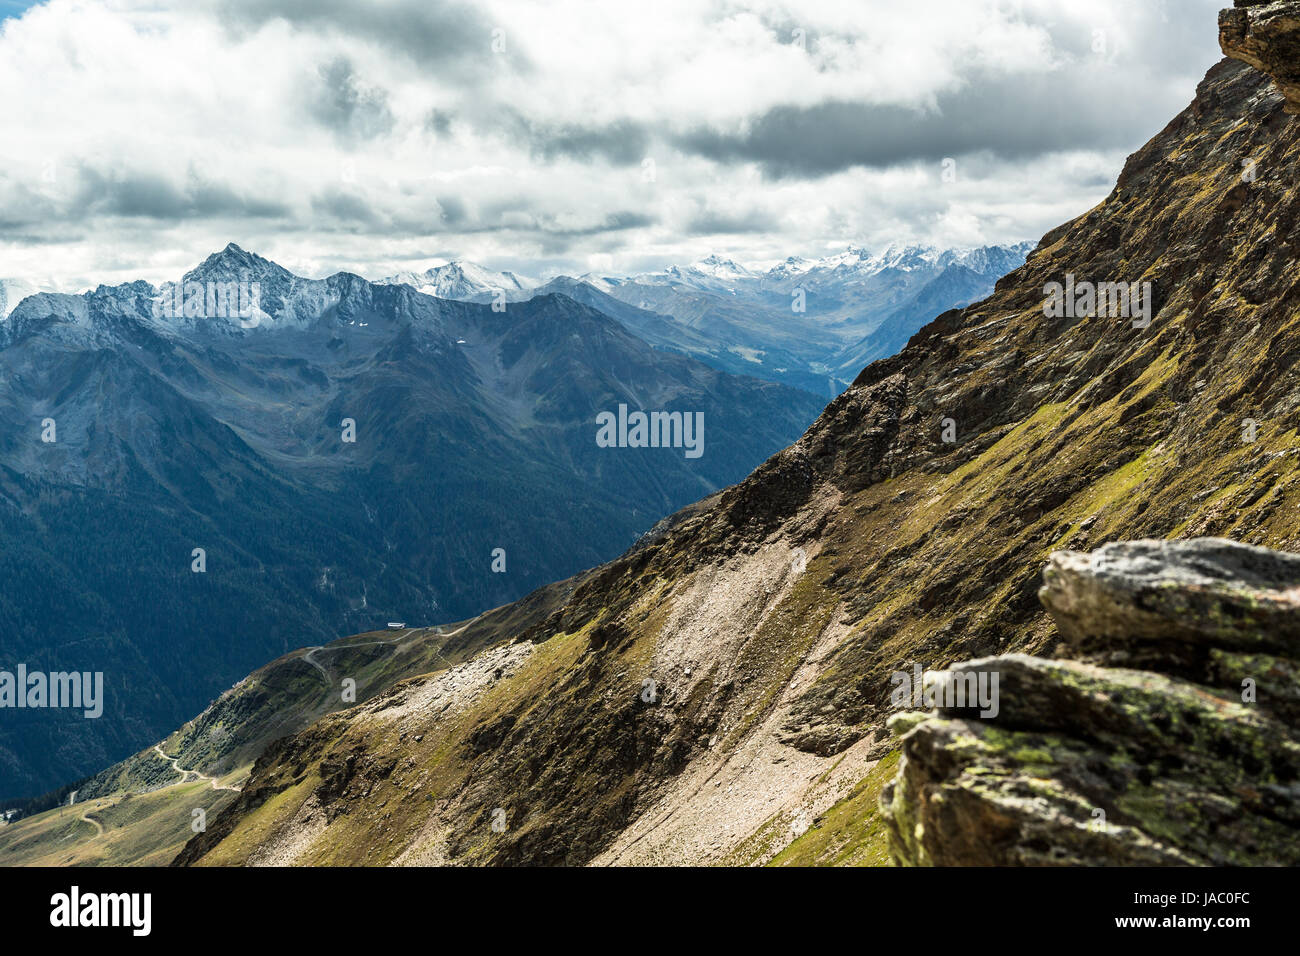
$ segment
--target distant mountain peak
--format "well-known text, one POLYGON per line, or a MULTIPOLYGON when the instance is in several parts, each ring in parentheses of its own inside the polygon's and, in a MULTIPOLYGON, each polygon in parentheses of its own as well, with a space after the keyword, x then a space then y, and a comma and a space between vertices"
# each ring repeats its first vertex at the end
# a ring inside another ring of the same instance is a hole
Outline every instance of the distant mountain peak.
POLYGON ((0 321, 6 319, 23 299, 44 291, 53 291, 53 287, 43 287, 24 279, 18 279, 0 278, 0 321))
POLYGON ((210 255, 184 276, 186 281, 210 279, 228 281, 246 278, 257 279, 272 277, 287 279, 294 275, 276 263, 257 254, 245 250, 231 241, 225 248, 210 255))
POLYGON ((750 270, 735 262, 733 259, 713 253, 708 256, 701 259, 694 263, 694 267, 699 268, 708 268, 712 269, 723 268, 748 273, 750 270))
POLYGON ((508 271, 496 271, 467 260, 456 259, 420 272, 402 272, 379 280, 379 284, 406 284, 423 293, 440 298, 465 300, 486 294, 525 292, 535 288, 540 284, 533 279, 508 271))

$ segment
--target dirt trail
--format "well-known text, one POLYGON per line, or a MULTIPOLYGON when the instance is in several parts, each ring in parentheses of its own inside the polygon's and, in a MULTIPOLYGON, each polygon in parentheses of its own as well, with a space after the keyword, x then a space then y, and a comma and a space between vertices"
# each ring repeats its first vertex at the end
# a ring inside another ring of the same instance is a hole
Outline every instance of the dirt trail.
MULTIPOLYGON (((433 631, 435 635, 445 640, 459 634, 472 624, 473 619, 451 632, 444 632, 440 626, 425 628, 409 628, 401 635, 393 639, 345 644, 336 646, 322 645, 309 647, 303 659, 319 671, 327 683, 331 683, 331 675, 324 665, 315 659, 315 655, 323 651, 341 650, 358 647, 400 644, 418 631, 433 631)), ((434 651, 437 655, 449 667, 453 666, 441 653, 434 651)))
POLYGON ((80 821, 92 824, 97 829, 97 836, 103 837, 105 831, 103 826, 101 823, 89 816, 90 811, 86 810, 79 818, 80 821))
POLYGON ((155 745, 154 750, 161 758, 171 763, 173 770, 182 775, 182 783, 191 773, 202 780, 208 781, 212 789, 240 792, 241 787, 223 785, 219 784, 215 778, 196 770, 189 770, 179 767, 179 758, 171 758, 162 751, 160 745, 155 745))

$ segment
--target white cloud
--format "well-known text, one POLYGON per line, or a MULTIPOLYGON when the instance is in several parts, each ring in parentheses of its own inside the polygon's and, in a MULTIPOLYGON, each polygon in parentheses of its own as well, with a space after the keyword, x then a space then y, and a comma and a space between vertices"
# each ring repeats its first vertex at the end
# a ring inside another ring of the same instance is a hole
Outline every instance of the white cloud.
POLYGON ((375 276, 442 257, 461 256, 528 272, 657 266, 716 250, 755 261, 900 240, 963 244, 1033 238, 1103 197, 1124 158, 1190 99, 1196 80, 1216 59, 1213 0, 1176 5, 1128 0, 933 0, 929 4, 665 0, 652 5, 503 0, 471 5, 396 0, 364 5, 335 0, 209 0, 200 4, 114 0, 52 0, 0 25, 0 85, 8 113, 0 157, 0 276, 55 276, 68 287, 137 278, 165 280, 232 239, 310 275, 346 268, 375 276), (942 184, 938 160, 949 151, 959 159, 959 181, 942 184))

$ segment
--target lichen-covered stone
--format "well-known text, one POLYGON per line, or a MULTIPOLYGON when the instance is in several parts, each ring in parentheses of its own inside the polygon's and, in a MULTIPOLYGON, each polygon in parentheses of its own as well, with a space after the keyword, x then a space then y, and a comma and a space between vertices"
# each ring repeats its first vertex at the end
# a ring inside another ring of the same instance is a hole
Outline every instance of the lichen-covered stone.
MULTIPOLYGON (((1294 722, 1280 717, 1297 703, 1297 660, 1283 655, 1240 652, 1241 643, 1291 648, 1299 613, 1288 595, 1300 581, 1300 557, 1213 540, 1179 542, 1133 542, 1107 546, 1092 555, 1054 554, 1041 596, 1064 633, 1094 650, 1115 653, 1128 641, 1149 661, 1181 635, 1187 646, 1206 646, 1204 674, 1227 677, 1214 687, 1168 674, 1009 654, 953 666, 952 674, 997 673, 999 694, 997 716, 982 720, 968 710, 940 707, 923 720, 911 714, 890 723, 902 735, 900 771, 881 795, 892 857, 899 865, 1300 865, 1300 742, 1294 722), (1235 680, 1244 671, 1256 674, 1249 694, 1235 680), (1188 615, 1191 605, 1207 613, 1188 615)), ((1171 661, 1182 670, 1188 658, 1175 652, 1171 661)))
POLYGON ((1200 539, 1191 541, 1138 541, 1109 544, 1090 554, 1067 551, 1053 554, 1046 569, 1040 597, 1076 657, 1111 666, 1153 669, 1240 695, 1244 681, 1266 682, 1268 691, 1257 698, 1260 705, 1290 723, 1300 718, 1300 680, 1286 663, 1300 658, 1300 556, 1222 539, 1200 539))

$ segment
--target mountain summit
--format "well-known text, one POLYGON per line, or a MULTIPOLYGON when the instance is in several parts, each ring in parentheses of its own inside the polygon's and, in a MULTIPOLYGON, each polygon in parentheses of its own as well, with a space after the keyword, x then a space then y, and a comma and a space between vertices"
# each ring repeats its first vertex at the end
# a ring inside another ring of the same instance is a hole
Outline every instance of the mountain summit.
POLYGON ((462 260, 454 260, 443 265, 431 268, 421 273, 405 272, 380 280, 388 284, 406 284, 422 293, 442 298, 475 301, 482 297, 495 298, 499 293, 514 297, 519 293, 536 288, 539 283, 507 271, 499 272, 462 260))
POLYGON ((254 253, 247 252, 231 241, 223 250, 210 255, 183 277, 187 280, 226 280, 236 277, 285 280, 293 278, 290 272, 277 264, 254 253))

